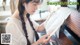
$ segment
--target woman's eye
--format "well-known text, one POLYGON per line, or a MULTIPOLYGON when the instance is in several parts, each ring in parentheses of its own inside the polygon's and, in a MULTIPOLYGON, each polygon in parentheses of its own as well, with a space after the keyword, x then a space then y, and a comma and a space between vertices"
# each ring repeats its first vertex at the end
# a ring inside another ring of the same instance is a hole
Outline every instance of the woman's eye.
POLYGON ((38 4, 33 4, 35 6, 38 4))

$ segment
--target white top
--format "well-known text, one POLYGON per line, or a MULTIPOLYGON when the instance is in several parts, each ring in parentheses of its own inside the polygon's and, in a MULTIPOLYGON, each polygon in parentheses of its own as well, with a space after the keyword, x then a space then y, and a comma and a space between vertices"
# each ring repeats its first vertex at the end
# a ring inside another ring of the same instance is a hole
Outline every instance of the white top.
POLYGON ((57 11, 50 16, 50 18, 45 21, 46 23, 45 24, 45 28, 47 33, 51 33, 51 37, 53 34, 54 36, 56 32, 58 38, 59 36, 59 30, 61 26, 68 17, 70 14, 72 10, 66 7, 60 7, 57 11))
MULTIPOLYGON (((6 33, 11 33, 12 35, 12 43, 9 45, 27 45, 27 41, 24 33, 22 27, 21 21, 19 19, 15 18, 10 18, 6 26, 6 33)), ((30 25, 29 21, 27 19, 26 21, 26 25, 28 36, 28 38, 32 44, 34 42, 34 38, 35 34, 34 36, 34 31, 33 31, 31 26, 30 25)), ((37 29, 38 25, 39 26, 35 21, 31 19, 32 22, 35 29, 37 29)))

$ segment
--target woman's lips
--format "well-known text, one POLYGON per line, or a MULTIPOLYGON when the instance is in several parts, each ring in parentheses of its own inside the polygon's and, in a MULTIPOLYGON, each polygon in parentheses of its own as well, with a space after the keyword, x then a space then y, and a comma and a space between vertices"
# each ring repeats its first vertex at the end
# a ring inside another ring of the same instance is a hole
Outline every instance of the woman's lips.
POLYGON ((33 12, 35 12, 34 10, 33 12))
POLYGON ((33 12, 35 12, 34 10, 33 12))

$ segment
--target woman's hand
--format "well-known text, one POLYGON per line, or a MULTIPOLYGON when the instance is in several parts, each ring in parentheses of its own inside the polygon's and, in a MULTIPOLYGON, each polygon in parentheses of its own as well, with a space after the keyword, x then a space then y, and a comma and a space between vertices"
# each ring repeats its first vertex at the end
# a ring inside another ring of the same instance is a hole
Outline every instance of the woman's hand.
POLYGON ((51 37, 48 35, 44 35, 44 36, 40 38, 37 42, 39 44, 43 44, 44 45, 48 43, 51 37))

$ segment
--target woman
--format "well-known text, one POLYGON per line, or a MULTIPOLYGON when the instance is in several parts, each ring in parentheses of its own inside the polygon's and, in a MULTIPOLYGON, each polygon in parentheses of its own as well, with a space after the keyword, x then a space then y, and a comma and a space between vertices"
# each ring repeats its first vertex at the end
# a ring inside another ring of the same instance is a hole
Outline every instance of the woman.
POLYGON ((7 24, 6 29, 6 33, 11 33, 12 35, 12 43, 9 45, 34 45, 45 44, 50 40, 50 36, 49 35, 45 35, 41 38, 39 39, 38 35, 36 31, 43 31, 44 29, 44 25, 43 27, 44 23, 39 26, 34 20, 30 19, 30 17, 29 16, 34 13, 37 8, 38 4, 39 4, 40 0, 19 0, 18 11, 17 9, 13 15, 12 15, 7 24), (36 42, 34 42, 34 35, 36 38, 36 42))

